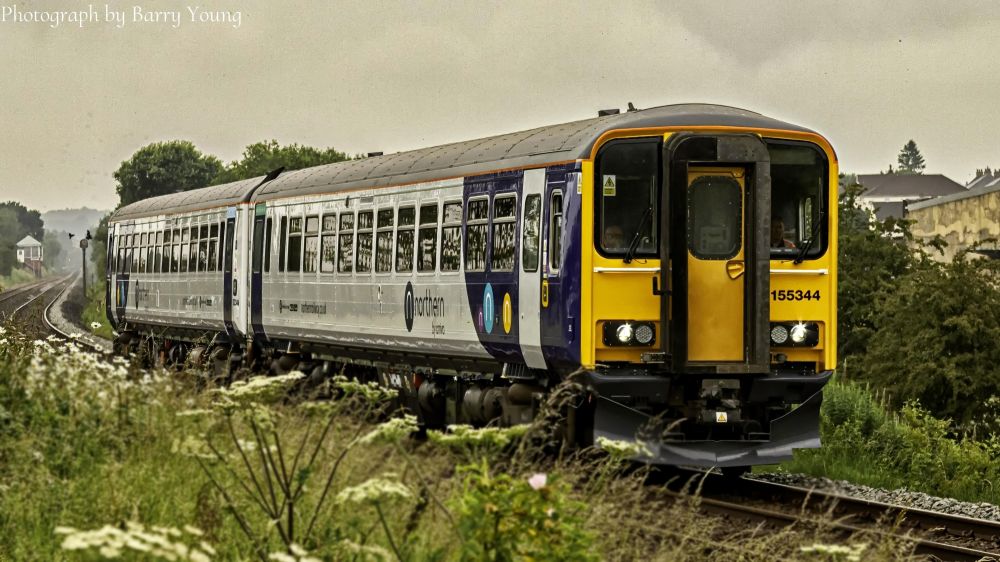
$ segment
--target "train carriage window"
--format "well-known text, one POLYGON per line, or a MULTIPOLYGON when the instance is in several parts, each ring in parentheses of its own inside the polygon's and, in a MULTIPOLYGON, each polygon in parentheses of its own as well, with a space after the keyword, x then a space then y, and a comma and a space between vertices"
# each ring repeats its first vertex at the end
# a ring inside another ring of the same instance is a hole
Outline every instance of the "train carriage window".
POLYGON ((320 267, 322 273, 331 273, 335 271, 336 253, 336 230, 337 218, 335 213, 331 213, 323 216, 322 223, 321 250, 321 262, 320 267))
POLYGON ((515 251, 516 208, 517 198, 514 194, 496 196, 493 203, 492 240, 491 271, 514 271, 515 251))
POLYGON ((189 242, 191 237, 191 232, 189 228, 185 228, 181 229, 181 241, 182 243, 189 242))
POLYGON ((302 217, 290 217, 289 222, 288 235, 287 272, 297 272, 301 271, 302 246, 302 217))
MULTIPOLYGON (((147 248, 145 246, 141 246, 136 249, 138 265, 137 270, 138 273, 145 273, 145 269, 147 264, 147 257, 146 252, 147 248)), ((145 238, 145 235, 142 236, 145 238)))
POLYGON ((344 212, 340 214, 338 244, 338 258, 337 269, 338 273, 351 273, 353 265, 354 229, 354 216, 353 212, 344 212))
POLYGON ((199 238, 202 239, 208 239, 209 237, 209 228, 207 224, 205 225, 201 225, 200 228, 200 233, 199 238))
MULTIPOLYGON (((158 244, 154 247, 153 268, 153 273, 162 273, 161 264, 163 257, 163 245, 158 244)), ((158 239, 160 238, 158 235, 158 239)))
POLYGON ((180 263, 180 272, 185 273, 189 271, 190 244, 181 244, 180 263))
POLYGON ((372 267, 373 249, 373 236, 374 222, 373 211, 369 210, 359 212, 357 223, 357 245, 355 271, 359 273, 366 273, 371 272, 372 267))
POLYGON ((413 269, 415 210, 414 206, 413 207, 400 208, 398 212, 398 221, 396 243, 396 256, 395 271, 398 273, 410 273, 413 269))
POLYGON ((549 251, 549 263, 551 272, 556 273, 559 271, 561 264, 563 213, 563 194, 561 190, 554 190, 551 195, 549 214, 549 239, 548 243, 549 251))
POLYGON ((210 226, 210 238, 218 238, 219 236, 219 224, 217 223, 212 223, 210 226))
POLYGON ((209 250, 208 246, 209 242, 207 239, 200 239, 198 247, 198 253, 199 271, 204 272, 209 271, 209 250))
POLYGON ((383 209, 378 212, 378 231, 376 237, 376 273, 387 273, 392 271, 394 210, 390 208, 383 209))
POLYGON ((189 272, 198 272, 198 250, 199 242, 197 238, 198 232, 196 228, 192 228, 192 232, 191 243, 189 249, 189 272))
POLYGON ((117 266, 117 271, 119 275, 125 273, 125 265, 126 253, 124 247, 118 247, 117 266))
POLYGON ((538 270, 541 217, 541 200, 539 194, 531 194, 526 197, 523 219, 522 234, 522 247, 521 260, 523 272, 534 272, 538 270))
POLYGON ((172 244, 171 259, 170 273, 178 273, 180 270, 180 264, 181 246, 178 244, 172 244))
POLYGON ((470 199, 468 203, 465 252, 465 271, 485 271, 487 250, 489 210, 489 201, 486 197, 479 199, 470 199))
POLYGON ((143 232, 140 236, 140 245, 142 246, 146 246, 148 242, 148 234, 143 232))
POLYGON ((279 232, 279 249, 278 264, 279 272, 285 272, 285 260, 287 249, 287 233, 288 219, 286 215, 281 217, 279 232))
POLYGON ((804 142, 769 140, 767 144, 771 163, 771 231, 769 239, 771 259, 790 259, 796 257, 806 247, 805 259, 816 258, 825 253, 828 243, 826 215, 823 204, 828 198, 827 184, 828 164, 824 153, 814 145, 804 142))
POLYGON ((316 273, 318 269, 319 255, 319 239, 318 235, 319 229, 319 216, 314 216, 306 218, 306 229, 303 270, 306 273, 316 273))
POLYGON ((458 271, 461 263, 461 238, 462 206, 460 202, 444 203, 443 214, 440 257, 441 271, 458 271))
POLYGON ((146 259, 145 263, 144 272, 149 273, 153 273, 155 258, 156 250, 158 247, 154 245, 151 245, 146 247, 146 259))
POLYGON ((223 265, 224 253, 222 250, 223 246, 223 242, 226 235, 226 229, 224 223, 219 223, 219 249, 217 253, 218 255, 218 261, 215 267, 215 270, 220 272, 224 270, 223 265))
POLYGON ((595 218, 595 241, 602 254, 610 256, 624 256, 633 240, 637 242, 634 255, 652 257, 657 256, 658 240, 659 175, 660 139, 644 139, 615 140, 600 150, 595 167, 595 183, 597 203, 595 218))
POLYGON ((417 249, 417 270, 423 272, 432 272, 436 270, 437 250, 438 210, 437 203, 427 205, 420 206, 420 220, 419 237, 417 249))
MULTIPOLYGON (((265 237, 263 246, 264 258, 264 270, 266 273, 270 273, 271 258, 271 249, 273 225, 273 221, 272 217, 267 217, 265 221, 265 237)), ((214 255, 214 245, 211 251, 214 255)))

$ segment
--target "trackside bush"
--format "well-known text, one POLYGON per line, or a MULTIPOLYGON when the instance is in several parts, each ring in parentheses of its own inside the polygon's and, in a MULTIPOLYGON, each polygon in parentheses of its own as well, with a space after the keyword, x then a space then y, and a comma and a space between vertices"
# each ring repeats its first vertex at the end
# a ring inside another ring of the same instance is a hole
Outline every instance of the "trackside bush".
POLYGON ((821 423, 822 445, 821 449, 796 451, 794 460, 784 465, 787 470, 889 488, 907 488, 931 494, 971 501, 1000 502, 1000 494, 993 488, 1000 480, 1000 449, 994 444, 995 440, 979 441, 954 437, 948 420, 938 419, 915 403, 906 403, 897 415, 889 414, 883 404, 865 387, 852 383, 833 381, 825 389, 821 423))
POLYGON ((537 473, 529 478, 515 478, 508 474, 491 475, 486 460, 477 465, 467 465, 459 469, 465 476, 464 490, 452 503, 458 517, 457 525, 463 538, 461 560, 482 560, 503 561, 525 560, 546 561, 590 561, 599 559, 593 550, 593 536, 584 529, 583 510, 584 504, 570 498, 568 487, 552 475, 537 473))

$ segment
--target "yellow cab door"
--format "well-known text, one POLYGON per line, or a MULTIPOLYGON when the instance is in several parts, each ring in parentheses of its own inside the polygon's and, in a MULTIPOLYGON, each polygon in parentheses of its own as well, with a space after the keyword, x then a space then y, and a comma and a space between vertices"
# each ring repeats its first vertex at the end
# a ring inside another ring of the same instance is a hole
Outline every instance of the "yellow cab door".
POLYGON ((745 292, 744 231, 745 170, 741 167, 689 167, 687 182, 687 256, 688 290, 687 352, 688 360, 694 362, 741 362, 744 358, 744 296, 745 292))
POLYGON ((768 324, 769 320, 769 260, 768 237, 770 202, 770 161, 766 145, 758 135, 743 133, 680 133, 666 136, 664 145, 665 183, 662 193, 663 230, 669 233, 661 249, 664 267, 660 278, 669 279, 669 288, 662 296, 663 316, 669 319, 669 340, 663 347, 676 373, 767 373, 769 368, 768 324))

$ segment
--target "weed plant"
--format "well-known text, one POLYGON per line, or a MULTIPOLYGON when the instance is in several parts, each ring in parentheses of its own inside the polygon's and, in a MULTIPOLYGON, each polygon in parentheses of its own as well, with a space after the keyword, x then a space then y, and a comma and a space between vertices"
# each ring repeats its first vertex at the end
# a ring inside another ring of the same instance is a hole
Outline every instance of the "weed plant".
POLYGON ((992 434, 978 440, 957 435, 948 420, 936 419, 916 403, 907 403, 897 414, 890 411, 885 396, 859 384, 834 380, 824 390, 821 424, 822 445, 820 449, 796 451, 794 459, 781 467, 790 472, 799 472, 891 489, 905 488, 938 496, 1000 504, 1000 438, 992 434))
POLYGON ((550 442, 549 417, 529 428, 475 430, 461 426, 414 440, 415 418, 387 419, 385 390, 341 377, 309 389, 299 373, 269 378, 238 378, 217 389, 205 373, 140 370, 121 358, 104 362, 70 342, 28 341, 8 326, 0 331, 0 560, 266 560, 312 562, 319 560, 672 560, 895 560, 909 557, 908 545, 874 535, 856 535, 845 545, 821 526, 781 531, 734 525, 701 514, 696 496, 677 502, 644 483, 645 471, 623 472, 624 457, 588 450, 541 456, 533 444, 550 442))

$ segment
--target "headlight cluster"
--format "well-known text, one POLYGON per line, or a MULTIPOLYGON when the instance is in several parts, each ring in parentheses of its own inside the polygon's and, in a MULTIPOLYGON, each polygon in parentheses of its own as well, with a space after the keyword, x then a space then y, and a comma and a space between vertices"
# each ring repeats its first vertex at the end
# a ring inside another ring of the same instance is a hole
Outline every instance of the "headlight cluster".
POLYGON ((819 328, 817 323, 813 322, 798 322, 794 323, 772 323, 770 333, 771 344, 775 346, 786 347, 811 347, 817 345, 819 341, 819 328))
POLYGON ((610 347, 633 346, 651 346, 655 341, 655 327, 652 322, 624 321, 606 321, 603 325, 603 341, 605 345, 610 347))

